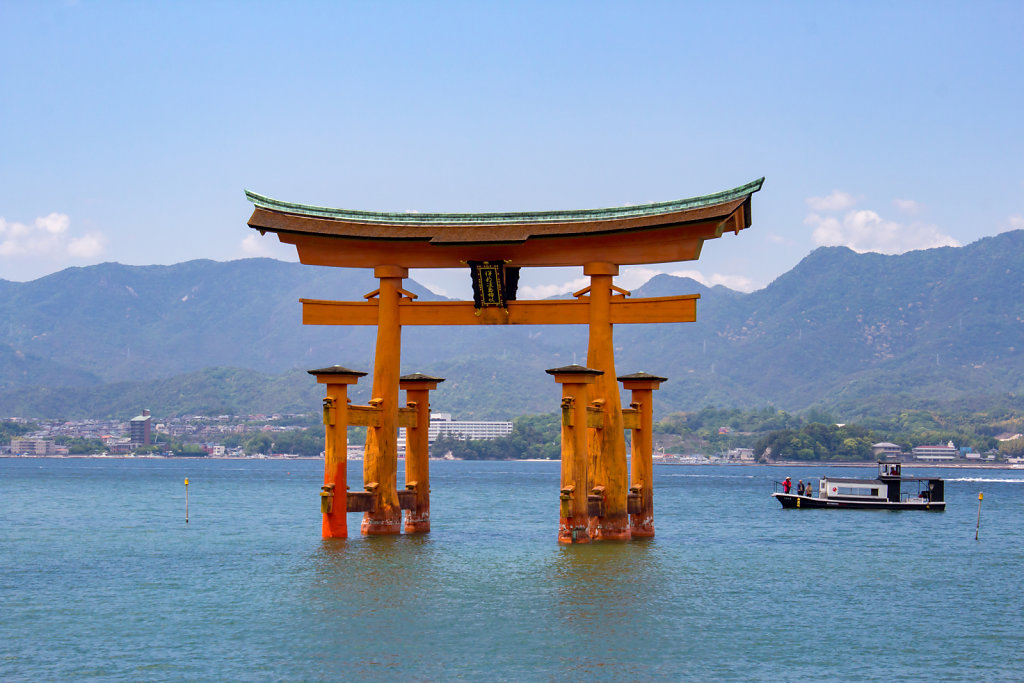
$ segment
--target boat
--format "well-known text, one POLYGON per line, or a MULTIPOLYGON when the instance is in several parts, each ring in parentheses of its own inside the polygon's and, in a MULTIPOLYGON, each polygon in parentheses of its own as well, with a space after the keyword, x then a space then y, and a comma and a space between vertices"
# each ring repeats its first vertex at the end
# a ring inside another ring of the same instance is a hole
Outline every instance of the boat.
MULTIPOLYGON (((944 480, 936 477, 908 477, 901 475, 901 463, 878 461, 878 477, 874 479, 864 479, 821 477, 816 486, 810 480, 803 495, 776 490, 772 495, 779 501, 783 508, 826 508, 945 511, 944 480)), ((780 482, 775 482, 778 490, 780 482)))

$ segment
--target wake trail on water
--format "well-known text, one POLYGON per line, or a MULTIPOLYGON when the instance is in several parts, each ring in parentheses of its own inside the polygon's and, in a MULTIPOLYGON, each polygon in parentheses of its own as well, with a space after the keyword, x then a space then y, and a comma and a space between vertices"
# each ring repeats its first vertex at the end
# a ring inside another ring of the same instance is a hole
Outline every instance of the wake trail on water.
POLYGON ((970 477, 963 477, 961 478, 949 478, 945 480, 948 482, 965 482, 988 483, 1013 483, 1024 484, 1024 479, 992 478, 970 477))

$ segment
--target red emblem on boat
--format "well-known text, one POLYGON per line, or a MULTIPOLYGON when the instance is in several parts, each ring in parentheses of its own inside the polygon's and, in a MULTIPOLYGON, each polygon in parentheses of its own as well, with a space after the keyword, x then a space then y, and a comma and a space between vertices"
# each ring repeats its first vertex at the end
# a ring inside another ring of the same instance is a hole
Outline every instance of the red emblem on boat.
POLYGON ((837 488, 835 487, 833 487, 832 490, 833 493, 836 493, 837 492, 837 488))

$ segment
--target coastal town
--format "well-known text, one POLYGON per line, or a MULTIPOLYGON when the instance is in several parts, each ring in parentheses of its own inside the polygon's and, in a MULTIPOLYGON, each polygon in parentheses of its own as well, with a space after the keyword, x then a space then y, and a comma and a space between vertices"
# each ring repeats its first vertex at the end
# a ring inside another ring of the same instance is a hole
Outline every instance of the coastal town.
MULTIPOLYGON (((60 420, 28 420, 24 418, 9 418, 0 422, 30 430, 8 440, 0 438, 0 456, 45 457, 94 456, 207 457, 320 457, 323 444, 309 433, 323 431, 311 416, 298 414, 193 416, 165 418, 157 421, 147 408, 127 421, 104 419, 60 420), (303 437, 317 445, 312 451, 306 442, 301 452, 274 451, 265 446, 277 443, 298 443, 303 437)), ((455 420, 450 413, 435 413, 431 418, 429 437, 431 444, 441 437, 468 440, 487 440, 505 437, 512 433, 513 423, 509 421, 475 421, 455 420)), ((351 458, 361 457, 362 442, 350 444, 349 454, 351 458)), ((399 439, 400 450, 404 449, 404 434, 399 439)))
MULTIPOLYGON (((322 429, 311 415, 297 414, 190 416, 157 419, 144 408, 139 414, 129 419, 29 420, 25 418, 5 418, 0 423, 23 433, 8 439, 0 438, 0 456, 23 457, 167 457, 272 458, 322 457, 322 441, 316 441, 317 446, 278 451, 267 447, 279 443, 297 443, 322 429)), ((928 466, 953 466, 1024 467, 1024 459, 992 449, 980 454, 969 446, 958 446, 952 441, 942 444, 922 444, 905 451, 899 444, 884 441, 872 444, 874 458, 928 466)), ((438 439, 491 440, 509 437, 513 432, 513 421, 457 421, 449 412, 431 415, 429 442, 433 445, 438 439)), ((773 460, 770 453, 758 455, 753 448, 735 447, 711 454, 667 452, 662 446, 655 449, 651 459, 657 464, 753 464, 792 463, 786 459, 773 460)), ((361 459, 364 447, 361 439, 353 439, 348 446, 348 459, 361 459)), ((1020 439, 1022 434, 999 434, 998 441, 1008 442, 1020 439)), ((399 455, 404 452, 404 434, 399 434, 399 455)), ((444 458, 446 454, 432 452, 432 457, 444 458)))

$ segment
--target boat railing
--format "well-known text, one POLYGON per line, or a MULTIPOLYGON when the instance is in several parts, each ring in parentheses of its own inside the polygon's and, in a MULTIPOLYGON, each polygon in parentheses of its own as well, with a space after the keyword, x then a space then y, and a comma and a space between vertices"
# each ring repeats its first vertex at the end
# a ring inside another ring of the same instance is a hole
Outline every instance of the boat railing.
MULTIPOLYGON (((799 493, 796 485, 791 485, 789 495, 801 495, 808 498, 815 497, 819 497, 817 491, 817 487, 812 487, 808 485, 803 494, 799 493)), ((773 480, 773 491, 776 493, 784 493, 784 486, 783 481, 773 480)))

